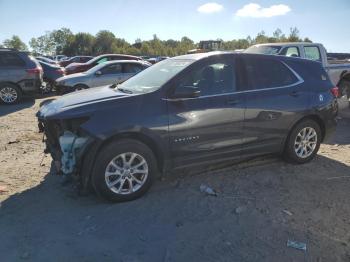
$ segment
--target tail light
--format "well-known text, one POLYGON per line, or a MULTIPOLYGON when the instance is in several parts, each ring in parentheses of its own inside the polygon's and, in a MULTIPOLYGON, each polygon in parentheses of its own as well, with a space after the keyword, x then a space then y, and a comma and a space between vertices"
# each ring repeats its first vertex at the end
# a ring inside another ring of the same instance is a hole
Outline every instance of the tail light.
POLYGON ((42 70, 41 68, 37 67, 36 68, 28 69, 26 71, 28 74, 39 75, 41 74, 42 70))
POLYGON ((331 89, 331 93, 332 93, 334 97, 338 98, 340 94, 339 89, 338 87, 334 87, 331 89))

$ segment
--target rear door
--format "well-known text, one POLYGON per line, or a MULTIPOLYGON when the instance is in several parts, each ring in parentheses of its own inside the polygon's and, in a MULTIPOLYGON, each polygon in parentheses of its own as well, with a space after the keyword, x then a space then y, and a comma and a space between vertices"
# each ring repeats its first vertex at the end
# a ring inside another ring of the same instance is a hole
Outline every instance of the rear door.
POLYGON ((244 56, 242 60, 246 75, 247 82, 242 91, 245 95, 246 104, 244 126, 244 141, 242 154, 248 156, 276 152, 282 148, 282 144, 289 131, 290 126, 298 116, 303 114, 307 106, 309 98, 309 94, 303 84, 303 80, 290 66, 276 58, 259 56, 244 56))
POLYGON ((201 91, 200 96, 195 98, 175 99, 168 99, 169 125, 169 138, 171 157, 175 166, 186 166, 200 162, 210 162, 227 158, 239 158, 243 136, 242 131, 244 116, 244 102, 242 99, 243 95, 236 92, 236 68, 234 59, 231 56, 227 58, 218 57, 196 63, 179 76, 178 80, 173 83, 175 91, 183 86, 189 86, 201 91))

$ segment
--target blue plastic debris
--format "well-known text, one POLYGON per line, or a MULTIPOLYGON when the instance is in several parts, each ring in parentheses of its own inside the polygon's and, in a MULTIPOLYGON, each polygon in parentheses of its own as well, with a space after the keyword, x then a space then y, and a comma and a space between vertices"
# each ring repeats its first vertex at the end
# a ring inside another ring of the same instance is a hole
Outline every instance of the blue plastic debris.
POLYGON ((304 251, 306 251, 306 243, 299 242, 295 241, 288 240, 287 243, 287 247, 289 247, 304 251))
POLYGON ((89 138, 79 137, 78 137, 73 133, 69 131, 65 131, 63 135, 59 137, 59 142, 61 149, 62 153, 61 162, 61 169, 64 174, 70 174, 73 172, 76 162, 76 154, 83 148, 89 138))

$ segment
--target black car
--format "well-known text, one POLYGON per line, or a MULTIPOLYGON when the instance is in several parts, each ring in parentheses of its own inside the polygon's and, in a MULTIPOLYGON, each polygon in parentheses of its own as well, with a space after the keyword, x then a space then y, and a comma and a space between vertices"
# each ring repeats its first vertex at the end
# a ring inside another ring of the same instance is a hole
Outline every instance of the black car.
POLYGON ((91 184, 98 194, 112 201, 124 201, 134 199, 144 194, 149 188, 153 179, 167 171, 211 162, 239 160, 244 158, 273 153, 282 155, 289 161, 300 164, 311 161, 318 151, 321 142, 325 140, 335 128, 337 111, 336 93, 338 89, 333 87, 321 64, 313 61, 287 57, 216 52, 175 57, 160 62, 114 88, 108 86, 86 90, 67 95, 43 106, 37 114, 40 130, 45 131, 47 148, 56 163, 61 165, 60 171, 66 175, 78 174, 83 186, 87 187, 91 184))
POLYGON ((42 69, 40 65, 33 57, 29 56, 27 52, 24 52, 13 49, 4 48, 0 48, 0 102, 7 104, 12 104, 16 103, 21 100, 22 96, 27 95, 35 94, 40 92, 41 87, 43 78, 43 73, 42 69))
POLYGON ((43 79, 46 83, 46 90, 51 91, 54 85, 56 79, 57 79, 65 75, 65 71, 64 68, 61 67, 56 65, 49 64, 39 60, 39 62, 43 70, 43 79))

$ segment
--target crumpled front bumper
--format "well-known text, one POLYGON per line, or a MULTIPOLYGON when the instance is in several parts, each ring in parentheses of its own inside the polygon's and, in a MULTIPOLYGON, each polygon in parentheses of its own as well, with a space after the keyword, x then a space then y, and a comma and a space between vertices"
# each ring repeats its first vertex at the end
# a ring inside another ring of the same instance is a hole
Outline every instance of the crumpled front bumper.
POLYGON ((57 173, 67 175, 75 174, 79 173, 79 171, 83 156, 86 151, 87 147, 93 142, 93 139, 87 135, 79 135, 71 131, 64 129, 59 121, 51 120, 44 121, 46 120, 39 119, 38 128, 39 126, 39 132, 44 132, 44 141, 46 145, 45 153, 50 153, 55 163, 57 173))

